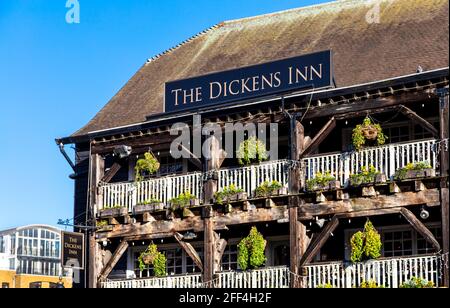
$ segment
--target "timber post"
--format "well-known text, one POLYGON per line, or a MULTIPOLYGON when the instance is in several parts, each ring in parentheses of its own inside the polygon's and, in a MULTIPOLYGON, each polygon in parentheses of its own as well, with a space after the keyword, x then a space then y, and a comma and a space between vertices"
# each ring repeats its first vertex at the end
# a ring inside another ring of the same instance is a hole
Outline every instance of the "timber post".
MULTIPOLYGON (((448 262, 449 256, 449 243, 450 239, 449 234, 449 190, 448 186, 449 166, 449 88, 438 89, 440 113, 440 170, 442 179, 441 182, 441 202, 442 224, 443 253, 445 262, 448 262)), ((444 286, 448 287, 450 286, 449 271, 448 266, 443 265, 444 278, 443 276, 444 286)))
MULTIPOLYGON (((89 201, 88 210, 90 223, 89 226, 95 226, 95 220, 97 212, 97 208, 99 204, 101 198, 99 196, 98 185, 103 177, 104 175, 104 161, 102 157, 98 154, 91 154, 90 161, 91 164, 90 169, 90 173, 89 201)), ((88 284, 89 288, 97 288, 98 284, 99 269, 98 262, 98 258, 100 249, 99 245, 96 240, 96 234, 95 229, 91 229, 93 230, 89 230, 89 249, 88 276, 89 274, 88 284)))
POLYGON ((205 207, 203 211, 204 227, 204 251, 203 282, 208 286, 213 287, 212 282, 214 280, 215 262, 215 248, 214 225, 213 218, 214 212, 212 207, 214 196, 218 189, 217 170, 219 166, 220 144, 216 137, 210 137, 209 151, 205 167, 207 176, 204 182, 204 205, 205 207))
POLYGON ((291 283, 291 288, 297 288, 301 287, 301 281, 298 279, 301 275, 299 265, 300 258, 306 249, 307 242, 306 229, 304 225, 298 220, 298 209, 301 204, 301 200, 298 194, 300 191, 302 184, 302 171, 299 165, 300 155, 304 149, 304 127, 297 119, 297 115, 295 115, 290 117, 290 155, 294 163, 289 173, 289 194, 291 195, 289 199, 289 212, 290 246, 290 270, 292 278, 291 283))

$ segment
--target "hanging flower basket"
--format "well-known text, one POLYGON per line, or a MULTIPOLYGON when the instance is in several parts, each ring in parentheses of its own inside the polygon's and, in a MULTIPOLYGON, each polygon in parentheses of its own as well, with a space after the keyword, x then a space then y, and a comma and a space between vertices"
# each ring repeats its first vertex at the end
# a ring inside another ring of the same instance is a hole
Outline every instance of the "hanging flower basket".
POLYGON ((366 118, 362 124, 356 126, 356 127, 353 131, 352 142, 353 140, 353 145, 357 151, 360 151, 364 146, 376 144, 378 146, 384 145, 386 143, 387 137, 384 133, 382 128, 380 124, 374 124, 370 118, 366 118))
POLYGON ((364 137, 368 140, 376 140, 378 136, 378 130, 375 126, 371 125, 364 127, 362 130, 364 137))
POLYGON ((142 256, 142 260, 145 265, 152 265, 155 259, 155 256, 151 254, 145 254, 142 256))

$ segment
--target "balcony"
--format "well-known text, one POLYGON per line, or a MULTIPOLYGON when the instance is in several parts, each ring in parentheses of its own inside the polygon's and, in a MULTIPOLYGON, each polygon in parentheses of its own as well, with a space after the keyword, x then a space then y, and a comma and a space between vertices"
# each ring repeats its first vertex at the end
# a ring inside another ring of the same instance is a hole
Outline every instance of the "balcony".
POLYGON ((358 152, 353 152, 314 156, 304 159, 305 172, 306 180, 313 179, 318 172, 323 173, 330 172, 335 178, 341 182, 342 187, 347 187, 351 175, 359 173, 362 167, 367 167, 374 166, 377 170, 386 175, 392 181, 397 170, 406 166, 410 163, 426 162, 430 163, 433 169, 437 170, 437 141, 432 139, 420 141, 387 145, 378 147, 368 148, 358 152))
MULTIPOLYGON (((328 285, 334 288, 353 288, 358 287, 364 282, 374 281, 380 286, 387 288, 398 288, 404 283, 415 277, 433 282, 436 287, 440 287, 442 283, 441 277, 442 271, 441 257, 436 255, 381 259, 359 264, 345 264, 344 262, 324 263, 305 266, 306 275, 301 282, 305 288, 318 288, 328 285)), ((108 281, 102 283, 102 288, 238 288, 242 289, 255 288, 289 288, 292 277, 288 267, 275 267, 245 272, 234 271, 218 273, 215 281, 203 284, 201 275, 186 275, 144 279, 108 281)))
MULTIPOLYGON (((437 170, 437 160, 438 146, 437 141, 432 139, 414 142, 400 143, 365 149, 358 152, 354 152, 319 155, 308 157, 303 160, 303 167, 306 180, 313 179, 319 172, 324 173, 329 172, 341 182, 342 187, 346 187, 351 175, 359 172, 361 168, 373 166, 392 180, 397 170, 404 167, 410 163, 427 162, 431 164, 433 168, 437 170)), ((136 205, 142 204, 151 199, 156 199, 167 205, 170 200, 184 192, 188 191, 199 199, 203 198, 203 188, 204 173, 197 172, 185 175, 163 177, 136 183, 124 183, 104 184, 100 186, 102 197, 102 203, 99 210, 107 208, 122 207, 127 208, 131 213, 136 205)), ((250 198, 255 197, 255 189, 266 181, 279 181, 286 189, 289 185, 289 167, 293 161, 281 160, 240 168, 229 168, 218 170, 218 189, 221 190, 225 187, 234 184, 245 191, 250 198)))
POLYGON ((276 267, 244 272, 231 271, 229 272, 222 272, 217 274, 217 279, 203 285, 201 275, 170 276, 163 278, 155 278, 131 280, 113 281, 108 281, 101 284, 102 288, 288 288, 290 280, 289 269, 286 267, 276 267))
POLYGON ((327 285, 331 285, 335 288, 352 288, 360 286, 364 282, 374 281, 380 286, 387 288, 398 288, 404 283, 415 277, 433 282, 436 287, 441 286, 441 259, 439 256, 431 255, 429 256, 424 256, 404 258, 389 258, 371 261, 366 263, 354 264, 346 265, 342 262, 310 265, 306 267, 305 287, 310 288, 316 288, 327 285))
MULTIPOLYGON (((126 207, 131 213, 136 205, 142 204, 151 199, 156 199, 167 205, 171 199, 178 196, 182 193, 188 191, 199 199, 203 199, 203 173, 192 173, 187 175, 163 177, 135 183, 128 183, 106 184, 100 186, 102 197, 102 205, 99 210, 107 208, 126 207)), ((288 171, 289 161, 284 160, 265 163, 259 165, 241 168, 221 169, 218 173, 219 190, 232 184, 242 188, 250 197, 254 196, 255 189, 265 181, 271 181, 276 180, 283 184, 283 186, 288 187, 288 171)))

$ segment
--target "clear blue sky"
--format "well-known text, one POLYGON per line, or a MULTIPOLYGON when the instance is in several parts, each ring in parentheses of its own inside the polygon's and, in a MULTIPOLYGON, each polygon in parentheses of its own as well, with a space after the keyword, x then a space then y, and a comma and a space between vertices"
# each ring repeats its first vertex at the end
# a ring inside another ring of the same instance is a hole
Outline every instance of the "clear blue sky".
POLYGON ((256 15, 324 2, 325 0, 129 0, 79 0, 81 11, 81 24, 66 24, 66 0, 0 0, 0 162, 1 166, 0 189, 0 229, 27 224, 42 223, 56 225, 58 218, 71 218, 73 209, 73 182, 67 177, 72 171, 59 152, 54 142, 55 138, 69 135, 88 122, 95 114, 127 81, 147 59, 175 45, 193 35, 221 21, 256 15))

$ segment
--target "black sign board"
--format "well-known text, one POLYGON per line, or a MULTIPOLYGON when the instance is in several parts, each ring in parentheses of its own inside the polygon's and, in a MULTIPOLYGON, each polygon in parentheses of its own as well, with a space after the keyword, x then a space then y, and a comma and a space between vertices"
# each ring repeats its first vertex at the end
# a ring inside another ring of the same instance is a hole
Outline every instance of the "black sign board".
POLYGON ((324 51, 316 53, 238 69, 215 73, 198 77, 165 83, 165 112, 173 112, 194 109, 246 99, 289 92, 298 90, 315 89, 331 87, 333 82, 332 51, 324 51))
POLYGON ((74 269, 83 270, 84 268, 85 245, 84 238, 84 234, 80 233, 62 232, 61 236, 62 240, 62 266, 66 268, 70 268, 74 269))

